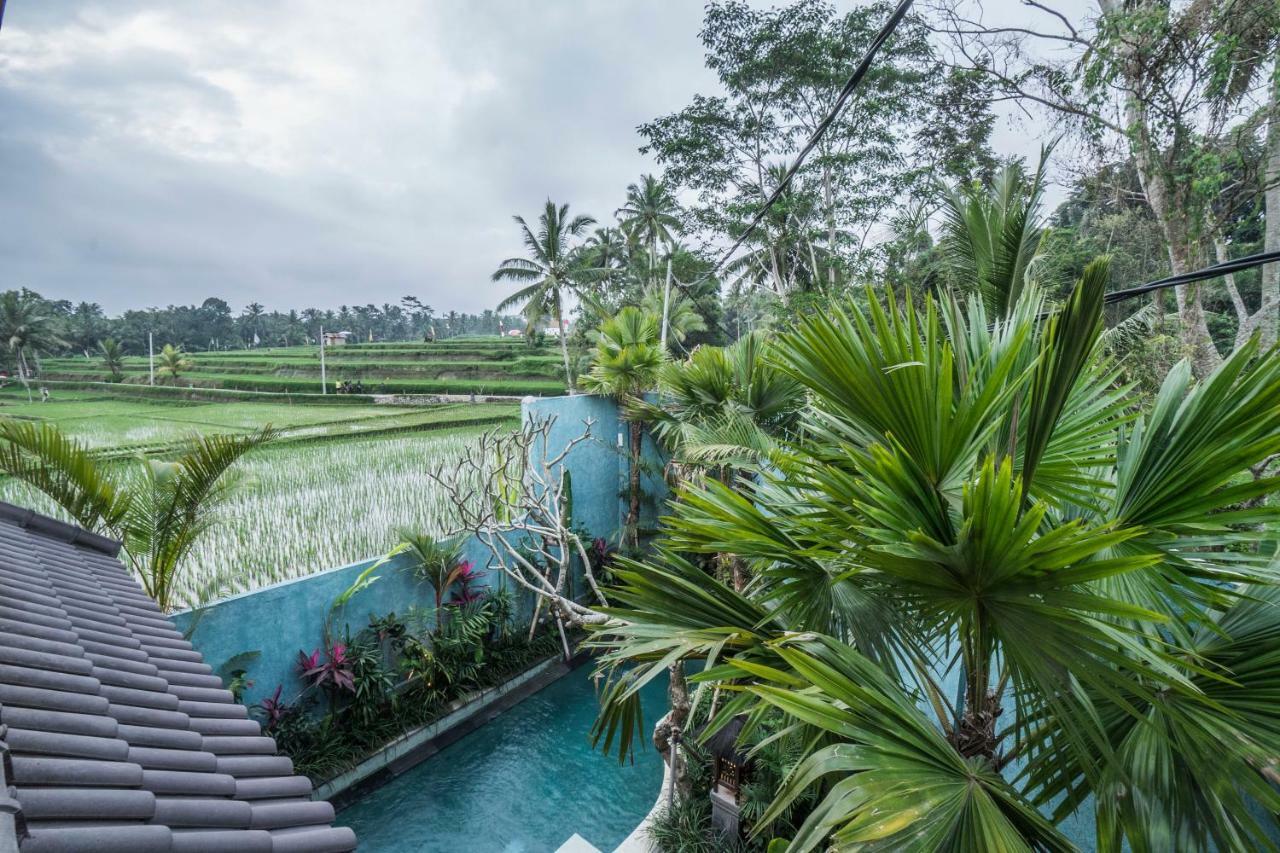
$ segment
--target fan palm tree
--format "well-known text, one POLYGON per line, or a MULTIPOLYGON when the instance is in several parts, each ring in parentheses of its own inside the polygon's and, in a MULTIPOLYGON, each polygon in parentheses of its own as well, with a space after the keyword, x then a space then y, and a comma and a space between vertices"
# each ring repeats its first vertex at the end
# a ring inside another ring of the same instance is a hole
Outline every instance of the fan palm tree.
POLYGON ((778 341, 773 359, 810 395, 798 429, 736 490, 709 478, 681 490, 655 559, 615 565, 614 621, 593 638, 612 680, 594 736, 631 746, 637 687, 678 660, 703 662, 699 689, 720 696, 704 737, 745 713, 744 740, 767 719, 809 744, 753 831, 761 837, 803 791, 818 797, 785 849, 956 851, 1075 849, 1058 824, 1091 802, 1102 851, 1275 849, 1280 797, 1268 778, 1280 749, 1280 717, 1269 697, 1280 688, 1280 600, 1272 561, 1280 509, 1255 500, 1276 490, 1280 477, 1248 477, 1248 469, 1280 451, 1280 350, 1261 351, 1255 338, 1198 384, 1183 361, 1145 412, 1117 382, 1100 344, 1106 263, 1094 262, 1061 308, 1048 315, 1035 285, 1027 285, 1006 318, 990 318, 981 299, 881 306, 876 299, 807 319, 778 341), (712 578, 686 556, 732 552, 751 565, 751 581, 741 592, 712 578))
POLYGON ((45 493, 81 527, 123 542, 123 554, 149 596, 166 612, 174 607, 175 582, 192 547, 217 522, 218 510, 234 492, 241 479, 229 470, 241 456, 275 437, 276 432, 269 426, 247 435, 217 435, 192 437, 178 454, 170 459, 139 459, 127 465, 99 462, 83 445, 61 433, 55 426, 0 418, 0 471, 45 493))
POLYGON ((30 386, 32 372, 28 359, 29 354, 34 356, 38 351, 51 349, 66 344, 57 334, 55 318, 48 312, 46 303, 37 296, 25 291, 7 291, 0 295, 0 334, 16 361, 19 378, 27 391, 29 402, 32 398, 30 386))
POLYGON ((1021 164, 1013 163, 1004 167, 990 187, 957 187, 945 193, 943 247, 956 279, 980 293, 988 313, 994 316, 1006 316, 1017 303, 1032 271, 1032 266, 1045 231, 1038 217, 1048 153, 1042 156, 1037 172, 1028 180, 1021 164))
POLYGON ((787 435, 794 426, 804 399, 804 386, 772 363, 769 353, 771 341, 764 332, 750 333, 727 347, 698 346, 686 360, 665 363, 657 376, 658 401, 654 403, 638 400, 629 404, 629 413, 646 422, 676 462, 691 467, 705 466, 719 470, 721 481, 732 483, 732 469, 752 467, 763 462, 776 445, 776 439, 787 435))
POLYGON ((124 357, 123 350, 119 342, 110 337, 99 342, 99 349, 102 355, 103 365, 111 374, 113 381, 120 381, 123 375, 123 361, 124 357))
MULTIPOLYGON (((591 393, 608 395, 624 404, 637 399, 654 388, 659 370, 666 358, 658 340, 657 320, 653 315, 629 305, 604 322, 596 334, 596 349, 590 371, 580 379, 582 386, 591 393)), ((637 541, 640 503, 640 480, 643 438, 643 422, 632 418, 629 422, 629 464, 628 509, 624 529, 634 545, 637 541)))
POLYGON ((171 377, 172 381, 177 384, 180 374, 189 370, 194 366, 192 360, 188 358, 180 346, 176 347, 171 344, 165 344, 157 359, 158 364, 156 370, 162 375, 171 377))
POLYGON ((497 312, 521 303, 521 312, 531 323, 549 316, 556 322, 568 388, 572 394, 573 382, 564 327, 564 302, 566 296, 594 277, 586 268, 571 242, 582 235, 596 221, 586 214, 570 217, 568 204, 557 206, 548 199, 540 218, 536 235, 521 215, 513 217, 522 231, 522 239, 528 251, 528 258, 510 258, 502 262, 492 276, 492 281, 512 281, 525 285, 497 305, 497 312))

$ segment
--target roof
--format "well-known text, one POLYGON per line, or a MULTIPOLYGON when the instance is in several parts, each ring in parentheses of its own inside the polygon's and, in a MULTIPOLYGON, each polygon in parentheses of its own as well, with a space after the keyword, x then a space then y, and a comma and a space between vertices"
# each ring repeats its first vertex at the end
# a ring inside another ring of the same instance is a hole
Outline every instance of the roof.
MULTIPOLYGON (((119 543, 11 505, 0 503, 0 772, 17 801, 16 836, 22 853, 196 851, 247 853, 336 853, 355 849, 354 832, 331 824, 335 814, 329 802, 311 800, 312 788, 247 713, 116 558, 119 543)), ((0 837, 0 851, 12 848, 11 837, 0 837)), ((0 786, 0 812, 5 811, 4 789, 0 786)))

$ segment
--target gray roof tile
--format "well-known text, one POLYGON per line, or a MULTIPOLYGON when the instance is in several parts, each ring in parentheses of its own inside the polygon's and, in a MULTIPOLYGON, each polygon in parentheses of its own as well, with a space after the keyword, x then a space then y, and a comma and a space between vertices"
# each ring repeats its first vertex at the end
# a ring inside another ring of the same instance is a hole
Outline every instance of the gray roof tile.
POLYGON ((275 746, 188 643, 114 558, 119 545, 60 522, 0 502, 0 752, 11 754, 13 792, 22 810, 25 833, 19 840, 22 853, 141 853, 183 851, 207 853, 344 853, 356 847, 350 829, 332 827, 333 809, 328 803, 312 800, 309 780, 294 775, 289 758, 275 755, 275 746))

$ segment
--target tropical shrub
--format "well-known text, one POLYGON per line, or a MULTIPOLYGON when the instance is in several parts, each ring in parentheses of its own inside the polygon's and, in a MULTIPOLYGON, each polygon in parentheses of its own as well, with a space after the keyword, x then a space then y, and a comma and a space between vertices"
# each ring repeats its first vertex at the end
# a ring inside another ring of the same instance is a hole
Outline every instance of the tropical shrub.
POLYGON ((744 741, 779 714, 806 745, 753 829, 762 838, 800 797, 814 797, 787 850, 1074 850, 1058 825, 1082 807, 1093 810, 1099 850, 1274 849, 1280 798, 1268 775, 1280 748, 1280 716, 1270 698, 1280 684, 1280 598, 1272 565, 1278 509, 1266 500, 1280 480, 1249 473, 1280 451, 1280 353, 1249 342, 1200 383, 1185 362, 1174 368, 1149 407, 1130 395, 1100 347, 1106 262, 1094 262, 1060 308, 1050 310, 1033 284, 1024 288, 1007 316, 989 317, 980 299, 882 305, 868 292, 866 310, 851 306, 807 319, 778 340, 773 359, 810 396, 799 426, 757 469, 729 485, 710 478, 680 491, 658 553, 646 562, 619 560, 611 623, 592 637, 612 680, 595 736, 633 746, 636 688, 677 660, 703 662, 698 689, 721 697, 705 736, 745 713, 744 741), (699 556, 729 552, 748 563, 750 580, 740 591, 708 575, 699 556))

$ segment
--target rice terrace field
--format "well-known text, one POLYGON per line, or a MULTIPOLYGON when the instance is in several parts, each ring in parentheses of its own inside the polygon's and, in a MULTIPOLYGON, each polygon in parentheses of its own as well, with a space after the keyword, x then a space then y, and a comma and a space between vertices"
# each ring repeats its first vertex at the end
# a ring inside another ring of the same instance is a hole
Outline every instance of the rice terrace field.
MULTIPOLYGON (((484 431, 516 425, 520 411, 517 401, 441 403, 417 406, 373 404, 371 397, 240 393, 227 402, 136 396, 158 390, 135 384, 47 382, 53 393, 49 402, 28 402, 25 390, 12 384, 0 390, 0 416, 51 422, 102 458, 118 465, 141 453, 164 456, 193 434, 243 434, 269 423, 282 431, 275 443, 250 453, 238 466, 246 480, 211 532, 202 540, 179 584, 178 599, 192 605, 384 553, 397 541, 400 528, 437 534, 451 526, 451 509, 426 476, 426 469, 457 454, 484 431)), ((0 498, 65 518, 49 499, 12 480, 0 480, 0 498)), ((452 388, 480 393, 475 379, 452 388)), ((384 385, 370 369, 365 384, 384 385)), ((198 353, 191 358, 202 361, 212 354, 198 353)))
MULTIPOLYGON (((331 392, 335 382, 360 382, 368 394, 464 394, 497 395, 558 394, 564 390, 560 355, 552 346, 532 347, 521 339, 459 338, 431 343, 361 343, 326 348, 326 384, 331 392)), ((183 387, 290 393, 319 393, 321 385, 319 349, 307 346, 188 353, 192 366, 175 380, 165 383, 183 387)), ((97 383, 111 379, 98 358, 69 357, 44 359, 42 379, 62 384, 97 383)), ((145 355, 124 358, 123 384, 140 386, 148 383, 148 361, 145 355)))

